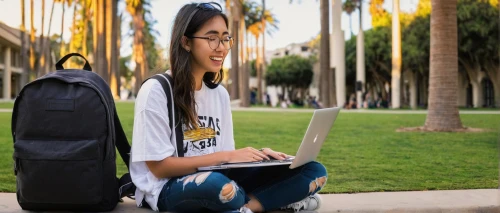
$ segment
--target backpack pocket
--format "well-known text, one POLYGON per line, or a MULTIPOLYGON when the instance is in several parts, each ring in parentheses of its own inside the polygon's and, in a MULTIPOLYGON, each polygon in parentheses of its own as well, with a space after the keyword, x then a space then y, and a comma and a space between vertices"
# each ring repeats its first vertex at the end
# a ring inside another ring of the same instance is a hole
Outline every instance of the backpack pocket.
POLYGON ((62 204, 93 204, 98 203, 102 200, 103 188, 103 176, 102 165, 98 142, 97 140, 62 141, 59 140, 17 140, 14 144, 14 149, 15 171, 17 175, 17 190, 19 203, 39 203, 62 204))

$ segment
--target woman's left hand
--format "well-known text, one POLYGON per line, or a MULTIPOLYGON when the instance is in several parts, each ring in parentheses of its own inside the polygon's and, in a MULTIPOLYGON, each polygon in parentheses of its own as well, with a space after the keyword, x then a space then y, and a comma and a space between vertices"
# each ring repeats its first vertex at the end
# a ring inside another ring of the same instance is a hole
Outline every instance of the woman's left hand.
POLYGON ((277 152, 269 148, 264 148, 263 147, 262 152, 265 154, 269 156, 278 160, 284 160, 290 156, 286 154, 281 152, 277 152))

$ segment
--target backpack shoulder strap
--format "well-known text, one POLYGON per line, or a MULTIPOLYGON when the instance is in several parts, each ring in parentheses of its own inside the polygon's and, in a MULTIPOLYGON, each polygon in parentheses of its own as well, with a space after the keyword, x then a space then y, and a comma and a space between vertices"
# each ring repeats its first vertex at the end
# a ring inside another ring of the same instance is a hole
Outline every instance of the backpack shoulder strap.
POLYGON ((159 81, 163 88, 167 98, 168 102, 167 106, 170 118, 169 120, 169 124, 173 133, 175 130, 176 139, 177 157, 184 157, 183 144, 183 135, 182 126, 180 123, 179 113, 175 113, 175 106, 173 96, 173 80, 170 75, 163 73, 165 74, 158 74, 150 77, 159 81))
POLYGON ((117 114, 116 107, 114 109, 114 116, 115 134, 116 140, 115 145, 118 150, 121 157, 129 170, 129 168, 130 152, 131 148, 125 134, 118 116, 117 114))

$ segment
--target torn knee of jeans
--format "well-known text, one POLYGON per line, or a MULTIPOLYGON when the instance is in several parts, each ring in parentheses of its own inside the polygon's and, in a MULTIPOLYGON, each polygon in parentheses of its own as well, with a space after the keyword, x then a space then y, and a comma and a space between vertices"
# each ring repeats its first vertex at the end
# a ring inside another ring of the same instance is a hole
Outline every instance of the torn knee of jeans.
POLYGON ((322 177, 317 178, 313 180, 312 180, 309 186, 309 193, 312 193, 322 188, 326 183, 327 178, 324 176, 322 177))
POLYGON ((226 184, 223 186, 219 195, 219 198, 222 203, 225 203, 229 202, 235 198, 237 193, 238 188, 237 187, 235 182, 234 181, 230 181, 232 182, 226 184))

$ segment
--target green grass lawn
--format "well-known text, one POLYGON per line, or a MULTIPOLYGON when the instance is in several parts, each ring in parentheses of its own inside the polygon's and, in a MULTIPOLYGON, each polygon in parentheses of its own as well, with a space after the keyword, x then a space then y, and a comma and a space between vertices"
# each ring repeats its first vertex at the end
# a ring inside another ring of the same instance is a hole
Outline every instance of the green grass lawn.
MULTIPOLYGON (((479 128, 486 128, 493 131, 478 133, 399 133, 394 130, 400 127, 411 127, 423 125, 426 115, 400 114, 371 114, 341 113, 325 143, 318 160, 326 166, 329 174, 328 182, 322 193, 340 193, 386 191, 466 189, 489 188, 498 188, 498 145, 500 121, 500 115, 460 115, 464 126, 479 128)), ((312 113, 270 112, 233 112, 235 139, 237 148, 249 146, 258 147, 269 147, 290 154, 295 154, 311 117, 312 113)), ((12 157, 13 148, 10 130, 11 113, 0 113, 0 191, 15 192, 15 180, 12 157)), ((133 120, 133 103, 118 103, 118 112, 129 139, 131 139, 133 120)), ((118 162, 119 174, 123 174, 126 169, 119 157, 118 162)))
POLYGON ((12 102, 8 101, 10 102, 0 102, 0 109, 12 109, 14 104, 13 100, 12 102))

